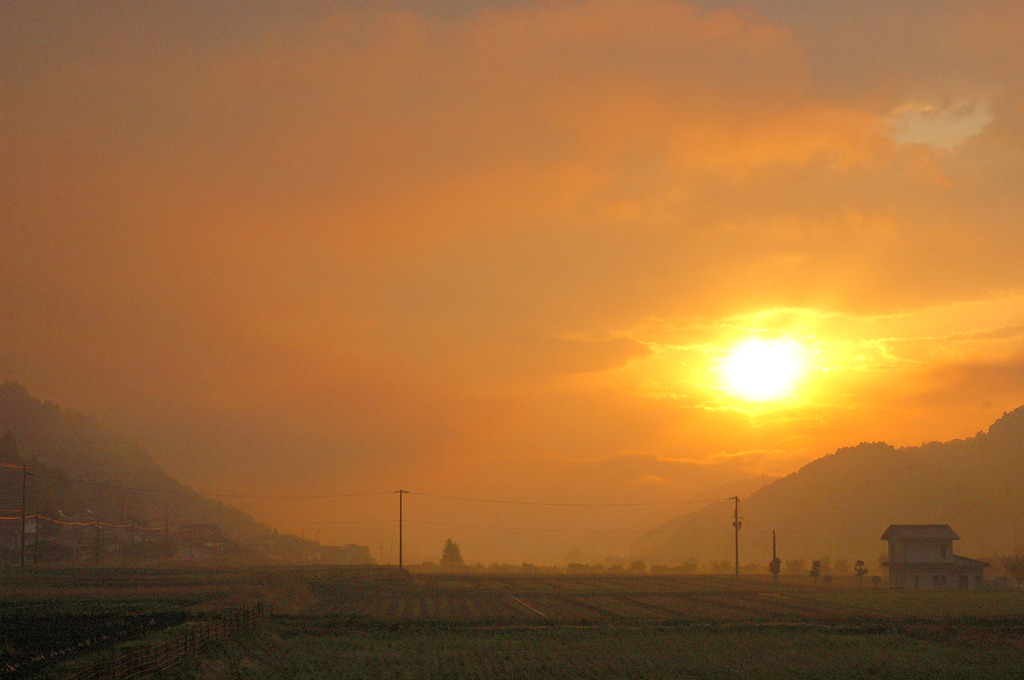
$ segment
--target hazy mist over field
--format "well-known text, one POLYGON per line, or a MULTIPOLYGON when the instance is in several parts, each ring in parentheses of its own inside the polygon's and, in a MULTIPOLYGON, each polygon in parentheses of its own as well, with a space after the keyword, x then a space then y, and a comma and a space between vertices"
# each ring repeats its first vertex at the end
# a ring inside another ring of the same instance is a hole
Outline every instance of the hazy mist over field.
MULTIPOLYGON (((438 561, 445 538, 456 539, 470 563, 700 557, 731 558, 733 495, 746 519, 744 556, 764 564, 765 532, 812 517, 801 550, 875 561, 888 522, 961 522, 964 547, 979 555, 1009 553, 1024 539, 1017 459, 1024 437, 1014 410, 1024 403, 1024 94, 1024 5, 1016 1, 901 3, 627 0, 315 2, 0 2, 0 380, 93 418, 124 436, 169 478, 252 514, 260 523, 327 543, 366 545, 377 561, 396 562, 401 499, 406 562, 438 561), (681 541, 668 550, 648 533, 661 528, 681 541), (782 491, 812 478, 803 501, 782 491)), ((50 456, 32 432, 15 433, 33 455, 50 456)))

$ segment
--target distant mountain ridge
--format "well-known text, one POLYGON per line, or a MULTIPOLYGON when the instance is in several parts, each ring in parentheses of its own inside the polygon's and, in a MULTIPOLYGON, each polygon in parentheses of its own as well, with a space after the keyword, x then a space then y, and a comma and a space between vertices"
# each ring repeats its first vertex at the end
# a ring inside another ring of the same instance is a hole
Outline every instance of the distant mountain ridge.
MULTIPOLYGON (((987 431, 966 439, 899 448, 880 442, 842 448, 756 490, 741 500, 740 562, 766 568, 771 556, 772 529, 778 532, 778 552, 780 559, 863 559, 874 569, 885 547, 879 537, 889 524, 949 524, 963 538, 954 546, 957 554, 982 558, 1012 553, 1015 545, 1024 545, 1024 405, 996 420, 987 431)), ((127 518, 141 526, 163 525, 166 515, 172 524, 217 523, 232 539, 245 540, 271 532, 244 512, 203 496, 170 476, 135 444, 87 416, 37 399, 18 383, 0 383, 0 437, 10 429, 16 441, 17 464, 28 461, 31 476, 29 513, 87 513, 106 522, 127 518)), ((631 555, 652 564, 678 564, 689 559, 731 561, 734 553, 733 502, 717 502, 660 524, 634 541, 631 555)), ((10 468, 0 470, 0 515, 14 513, 20 505, 20 473, 10 468)), ((5 441, 0 439, 0 463, 6 454, 5 441)))
MULTIPOLYGON (((200 523, 218 524, 229 537, 245 540, 270 531, 244 512, 203 496, 170 476, 140 448, 113 430, 82 414, 36 398, 18 383, 4 382, 0 387, 0 435, 12 432, 20 461, 28 462, 31 478, 29 512, 78 514, 85 512, 108 522, 129 518, 140 525, 163 525, 166 516, 173 525, 200 523)), ((9 472, 0 476, 0 508, 9 511, 20 502, 20 476, 9 472)))
MULTIPOLYGON (((877 441, 835 451, 760 489, 741 501, 740 564, 754 563, 766 567, 771 557, 771 531, 777 531, 779 559, 863 559, 871 567, 877 567, 877 558, 886 549, 879 537, 889 524, 949 524, 962 537, 955 547, 957 554, 980 557, 1011 553, 1024 539, 1024 406, 1003 415, 986 431, 967 439, 899 448, 877 441)), ((691 558, 702 560, 734 559, 733 503, 717 503, 667 522, 633 541, 632 554, 653 563, 676 563, 691 558)))

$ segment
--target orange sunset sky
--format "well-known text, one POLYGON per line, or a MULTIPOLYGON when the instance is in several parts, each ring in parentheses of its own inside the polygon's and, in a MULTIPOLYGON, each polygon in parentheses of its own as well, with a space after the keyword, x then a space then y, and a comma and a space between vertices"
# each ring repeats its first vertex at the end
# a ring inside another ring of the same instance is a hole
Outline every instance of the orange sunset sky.
MULTIPOLYGON (((394 559, 398 488, 436 495, 535 502, 621 504, 682 502, 759 475, 784 475, 841 446, 882 439, 897 446, 971 436, 1024 401, 1024 8, 1021 2, 676 1, 406 2, 52 2, 12 0, 0 3, 0 379, 17 380, 37 396, 88 413, 126 433, 171 473, 202 492, 256 496, 231 501, 282 530, 367 545, 382 560, 394 559), (308 496, 381 492, 381 496, 317 499, 308 496)), ((406 560, 438 560, 444 537, 456 538, 467 560, 556 561, 575 546, 598 556, 626 552, 632 536, 687 506, 581 509, 470 502, 407 496, 406 560)))

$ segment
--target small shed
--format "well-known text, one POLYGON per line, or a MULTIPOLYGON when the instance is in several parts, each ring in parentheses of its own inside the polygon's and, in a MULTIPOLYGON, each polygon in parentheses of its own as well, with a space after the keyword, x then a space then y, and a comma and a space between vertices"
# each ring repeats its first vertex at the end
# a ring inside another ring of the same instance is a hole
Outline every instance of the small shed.
POLYGON ((953 542, 961 537, 948 525, 942 524, 890 525, 880 539, 888 541, 888 560, 882 563, 889 571, 889 586, 901 588, 973 590, 982 588, 984 583, 983 572, 988 563, 953 554, 953 542))

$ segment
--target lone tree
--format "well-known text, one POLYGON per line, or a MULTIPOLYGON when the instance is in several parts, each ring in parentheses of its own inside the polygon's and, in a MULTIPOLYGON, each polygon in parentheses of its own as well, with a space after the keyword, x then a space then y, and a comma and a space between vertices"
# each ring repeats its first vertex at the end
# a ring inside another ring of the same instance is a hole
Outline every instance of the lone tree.
POLYGON ((459 545, 449 538, 444 544, 440 563, 442 567, 454 568, 463 566, 464 562, 459 545))
POLYGON ((1018 555, 1014 556, 1006 556, 1001 558, 1008 574, 1016 581, 1019 589, 1024 581, 1024 556, 1018 555))
POLYGON ((816 585, 818 582, 818 580, 821 575, 822 565, 820 560, 816 560, 812 562, 812 566, 808 574, 813 577, 816 585))
POLYGON ((863 577, 868 571, 863 560, 859 559, 855 561, 854 566, 855 572, 858 578, 859 587, 863 587, 862 586, 863 577))

